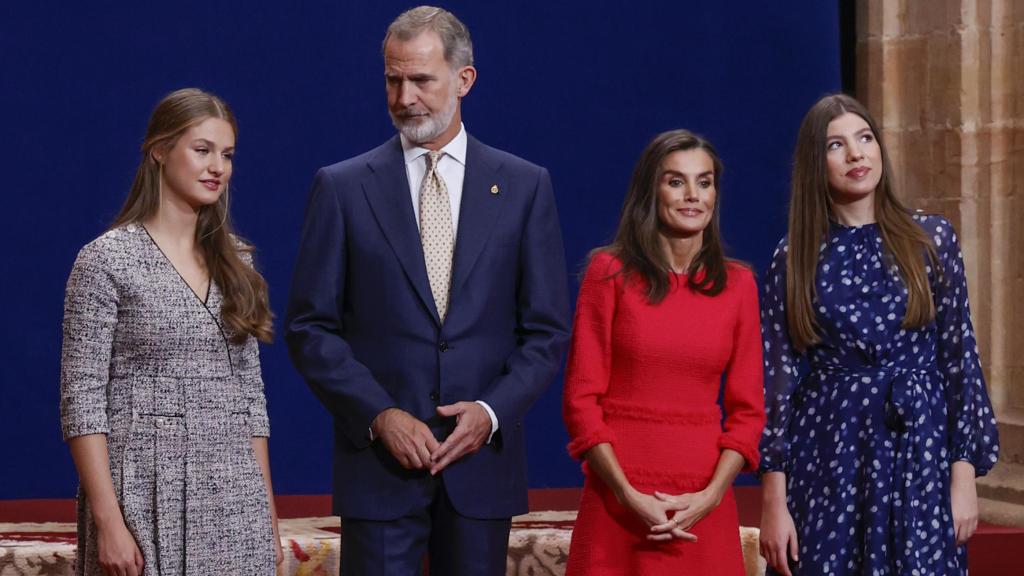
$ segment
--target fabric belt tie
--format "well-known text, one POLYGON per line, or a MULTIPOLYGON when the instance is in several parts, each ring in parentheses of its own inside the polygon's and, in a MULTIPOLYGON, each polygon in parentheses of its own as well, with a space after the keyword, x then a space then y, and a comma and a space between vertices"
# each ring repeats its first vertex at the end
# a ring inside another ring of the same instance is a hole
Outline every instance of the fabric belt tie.
POLYGON ((923 440, 920 429, 921 419, 927 416, 928 405, 924 387, 928 374, 935 372, 934 368, 910 367, 883 364, 852 367, 830 364, 819 364, 812 367, 812 371, 848 376, 868 376, 885 387, 885 400, 884 413, 886 427, 897 433, 893 479, 893 492, 890 496, 892 532, 890 545, 900 573, 926 573, 927 565, 916 557, 913 550, 907 547, 908 538, 920 525, 931 517, 931 511, 923 507, 924 480, 921 476, 921 461, 923 457, 923 440))

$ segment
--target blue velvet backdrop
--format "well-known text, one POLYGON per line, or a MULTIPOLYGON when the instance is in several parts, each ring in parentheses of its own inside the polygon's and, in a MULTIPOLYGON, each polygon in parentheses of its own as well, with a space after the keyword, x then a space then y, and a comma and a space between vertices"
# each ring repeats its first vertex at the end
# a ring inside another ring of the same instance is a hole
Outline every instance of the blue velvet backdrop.
MULTIPOLYGON (((59 343, 64 281, 79 247, 103 231, 122 202, 133 175, 148 113, 164 93, 182 86, 199 86, 222 95, 233 107, 241 124, 232 190, 237 228, 256 244, 278 317, 283 314, 306 194, 316 168, 371 148, 393 134, 385 109, 380 40, 387 25, 408 3, 313 0, 301 2, 174 3, 8 2, 0 10, 0 110, 4 111, 2 150, 7 225, 2 227, 4 324, 0 370, 0 498, 72 497, 77 480, 58 426, 59 343)), ((448 4, 473 33, 479 80, 463 106, 466 128, 483 141, 549 167, 554 180, 570 270, 574 275, 588 250, 609 240, 634 160, 647 141, 659 131, 682 126, 703 134, 718 146, 727 170, 722 186, 724 232, 733 254, 763 269, 784 227, 790 157, 800 117, 819 95, 839 88, 839 27, 837 3, 806 0, 777 3, 751 2, 452 2, 448 4)), ((292 369, 281 341, 263 348, 263 363, 273 431, 271 450, 276 487, 281 494, 329 492, 330 419, 292 369)), ((579 485, 579 468, 564 452, 567 438, 560 416, 560 382, 555 382, 527 419, 531 487, 579 485)))

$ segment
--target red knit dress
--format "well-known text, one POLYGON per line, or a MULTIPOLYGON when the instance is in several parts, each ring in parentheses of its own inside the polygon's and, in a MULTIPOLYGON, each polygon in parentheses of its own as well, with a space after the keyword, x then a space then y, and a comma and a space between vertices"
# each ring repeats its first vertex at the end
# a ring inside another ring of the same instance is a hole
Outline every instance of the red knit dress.
MULTIPOLYGON (((762 352, 756 285, 752 272, 740 265, 729 264, 727 287, 713 298, 688 289, 685 275, 676 275, 676 283, 662 302, 652 306, 645 298, 646 286, 619 273, 620 261, 605 252, 593 256, 579 293, 565 384, 564 416, 571 439, 568 452, 577 459, 595 444, 610 442, 630 483, 640 492, 680 494, 706 488, 723 448, 733 449, 745 457, 745 471, 758 468, 758 443, 765 420, 762 381, 762 352), (723 384, 725 421, 716 400, 723 384)), ((618 502, 600 478, 583 463, 585 482, 569 555, 566 576, 635 575, 689 575, 742 576, 744 571, 735 500, 730 489, 719 506, 690 529, 699 541, 649 542, 647 525, 618 502)))

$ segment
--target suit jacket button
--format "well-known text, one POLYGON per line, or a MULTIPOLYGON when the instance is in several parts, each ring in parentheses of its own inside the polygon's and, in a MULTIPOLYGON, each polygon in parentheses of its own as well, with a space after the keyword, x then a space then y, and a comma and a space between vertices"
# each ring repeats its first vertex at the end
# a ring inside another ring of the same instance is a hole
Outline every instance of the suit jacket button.
POLYGON ((437 402, 439 401, 439 395, 437 391, 431 391, 429 395, 430 400, 436 403, 437 402))
POLYGON ((446 352, 449 348, 447 341, 441 341, 439 344, 439 350, 442 352, 446 352))

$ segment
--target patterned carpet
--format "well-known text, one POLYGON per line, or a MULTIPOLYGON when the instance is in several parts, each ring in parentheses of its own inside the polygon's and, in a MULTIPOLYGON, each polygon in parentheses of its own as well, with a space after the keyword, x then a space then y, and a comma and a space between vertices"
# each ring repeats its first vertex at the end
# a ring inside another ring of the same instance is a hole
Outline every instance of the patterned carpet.
MULTIPOLYGON (((70 576, 74 574, 75 550, 75 525, 71 523, 0 523, 0 576, 70 576)), ((563 576, 572 528, 576 513, 571 511, 545 511, 514 517, 507 563, 506 576, 563 576)), ((340 526, 338 517, 281 519, 280 530, 286 558, 279 574, 303 576, 336 576, 340 550, 340 526)), ((757 530, 753 528, 740 528, 748 576, 763 575, 764 563, 757 553, 757 530)))

